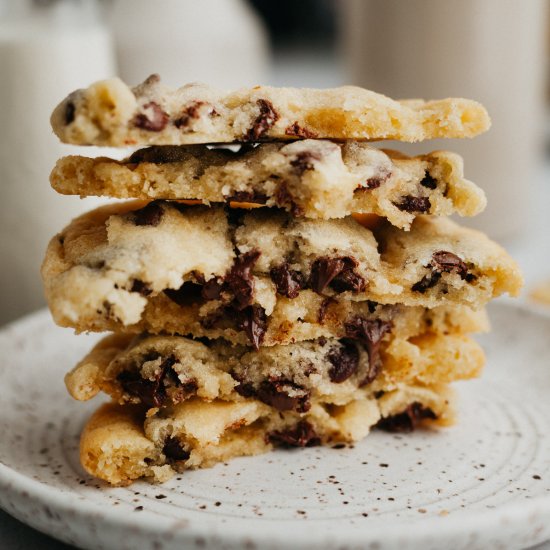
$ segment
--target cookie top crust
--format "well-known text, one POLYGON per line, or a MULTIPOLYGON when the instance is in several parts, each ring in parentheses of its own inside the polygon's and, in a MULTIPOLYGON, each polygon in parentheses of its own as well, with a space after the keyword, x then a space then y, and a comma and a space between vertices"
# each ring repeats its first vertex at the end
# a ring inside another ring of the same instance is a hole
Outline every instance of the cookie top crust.
POLYGON ((189 332, 196 336, 216 337, 210 330, 247 334, 255 347, 260 346, 274 316, 282 334, 287 320, 287 338, 306 339, 322 335, 300 334, 299 323, 322 325, 329 316, 345 317, 361 307, 363 317, 383 303, 432 308, 447 304, 459 304, 480 309, 489 299, 506 292, 517 295, 523 281, 518 267, 505 251, 479 232, 460 227, 445 218, 419 217, 407 234, 385 223, 371 231, 349 216, 340 220, 297 220, 283 212, 258 209, 250 211, 156 201, 145 205, 139 202, 117 204, 101 207, 76 219, 50 243, 42 269, 48 303, 57 323, 83 330, 120 330, 180 333, 188 325, 179 315, 202 325, 201 333, 189 332))
POLYGON ((117 78, 96 82, 87 88, 74 91, 56 107, 51 118, 52 129, 62 142, 71 144, 122 147, 130 146, 244 142, 314 138, 373 140, 391 139, 412 142, 436 138, 457 138, 474 137, 490 127, 490 119, 484 107, 476 101, 458 98, 431 101, 413 100, 396 101, 375 92, 352 86, 328 89, 282 88, 262 86, 234 91, 219 90, 204 84, 192 83, 176 89, 163 85, 158 75, 152 75, 133 89, 117 78))
POLYGON ((204 145, 170 146, 155 146, 139 150, 123 161, 100 157, 67 156, 58 161, 50 176, 52 187, 59 193, 143 199, 195 199, 205 204, 220 202, 245 202, 285 209, 295 217, 315 219, 341 218, 354 213, 367 213, 385 217, 395 226, 408 230, 415 217, 421 214, 474 216, 485 208, 486 198, 482 190, 464 177, 463 162, 460 156, 444 150, 410 158, 396 151, 378 149, 367 143, 354 141, 339 142, 306 139, 299 141, 211 148, 204 145))

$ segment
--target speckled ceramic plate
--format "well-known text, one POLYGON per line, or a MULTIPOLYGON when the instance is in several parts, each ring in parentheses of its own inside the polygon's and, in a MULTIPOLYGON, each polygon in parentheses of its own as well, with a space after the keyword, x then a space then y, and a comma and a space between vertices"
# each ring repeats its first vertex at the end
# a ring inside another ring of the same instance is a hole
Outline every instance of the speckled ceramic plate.
POLYGON ((99 401, 83 404, 73 402, 66 394, 62 380, 64 374, 88 349, 98 336, 74 336, 70 331, 55 327, 46 312, 37 313, 5 329, 0 335, 0 506, 24 522, 59 539, 86 548, 253 548, 324 547, 398 549, 526 547, 550 537, 550 316, 519 306, 502 303, 492 306, 493 333, 482 338, 489 357, 484 379, 460 385, 460 423, 455 427, 437 432, 396 435, 374 433, 353 448, 280 451, 259 457, 238 459, 208 470, 189 472, 163 485, 135 484, 129 488, 109 488, 86 475, 78 464, 78 435, 85 419, 99 401))

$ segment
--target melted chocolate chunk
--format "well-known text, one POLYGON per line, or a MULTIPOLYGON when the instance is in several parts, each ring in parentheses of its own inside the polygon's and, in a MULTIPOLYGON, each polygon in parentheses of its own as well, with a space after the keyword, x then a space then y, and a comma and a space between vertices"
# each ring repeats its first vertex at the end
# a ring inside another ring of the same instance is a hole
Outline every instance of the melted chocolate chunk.
POLYGON ((302 138, 307 139, 316 138, 318 134, 299 125, 297 121, 285 128, 285 135, 293 136, 302 138))
POLYGON ((237 324, 240 329, 245 331, 249 340, 257 351, 262 344, 267 328, 267 318, 264 308, 256 304, 255 304, 237 312, 237 324))
POLYGON ((252 191, 239 191, 226 198, 227 201, 241 202, 259 204, 266 204, 268 199, 267 195, 259 193, 252 191))
POLYGON ((433 190, 437 188, 437 180, 430 175, 428 171, 426 171, 424 177, 420 182, 420 186, 421 185, 426 188, 431 189, 433 190))
POLYGON ((221 293, 223 289, 223 279, 215 277, 204 283, 202 288, 201 295, 205 300, 216 300, 220 298, 221 293))
POLYGON ((279 118, 279 115, 270 101, 264 99, 260 99, 256 101, 260 111, 252 126, 243 139, 247 141, 256 141, 263 137, 279 118))
POLYGON ((391 331, 393 324, 389 321, 384 321, 380 319, 366 319, 363 317, 356 317, 349 322, 345 323, 345 328, 347 336, 358 340, 365 345, 369 359, 369 367, 365 377, 360 385, 365 385, 373 381, 378 374, 381 366, 381 360, 379 350, 381 341, 385 335, 391 331))
POLYGON ((189 281, 185 281, 179 289, 165 289, 164 291, 165 295, 178 305, 183 307, 191 305, 195 303, 205 296, 203 296, 204 287, 202 285, 189 281))
POLYGON ((253 300, 254 284, 254 280, 251 272, 261 253, 259 250, 253 250, 238 256, 235 261, 229 273, 226 277, 225 283, 233 293, 234 297, 235 306, 239 311, 251 305, 253 300))
POLYGON ((271 406, 280 411, 286 411, 293 410, 302 413, 307 412, 311 406, 309 400, 309 392, 291 381, 276 379, 278 380, 263 381, 260 386, 256 391, 257 398, 263 402, 271 406), (289 396, 289 390, 298 393, 298 395, 289 396))
MULTIPOLYGON (((117 379, 120 383, 124 391, 131 396, 136 397, 144 404, 149 407, 161 407, 167 399, 166 388, 164 381, 169 374, 175 376, 175 380, 171 380, 176 383, 180 381, 172 368, 176 361, 175 356, 170 356, 161 363, 158 369, 158 373, 154 380, 143 379, 139 372, 133 371, 122 371, 117 375, 117 379)), ((147 361, 155 358, 146 358, 147 361)))
POLYGON ((355 343, 349 340, 341 340, 341 346, 332 348, 329 352, 327 357, 332 365, 328 372, 331 382, 336 383, 342 383, 350 377, 357 371, 359 364, 359 353, 355 343))
POLYGON ((417 212, 422 212, 420 213, 428 212, 431 207, 430 201, 428 197, 417 197, 409 195, 403 197, 399 203, 394 203, 400 210, 405 211, 410 213, 417 212))
POLYGON ((436 414, 430 409, 417 402, 415 402, 410 405, 402 412, 382 419, 377 423, 376 428, 390 432, 411 432, 424 420, 428 419, 433 420, 437 419, 436 414))
POLYGON ((134 279, 132 283, 132 287, 130 288, 130 292, 136 292, 145 297, 150 295, 152 291, 148 284, 138 279, 134 279))
POLYGON ((163 130, 166 126, 168 124, 169 118, 168 114, 155 102, 149 102, 143 106, 143 109, 149 111, 149 113, 138 113, 134 119, 134 125, 139 128, 149 131, 153 131, 157 132, 163 130))
POLYGON ((437 251, 433 253, 431 262, 427 267, 431 271, 410 288, 414 291, 422 293, 436 285, 441 278, 442 273, 453 273, 457 274, 464 280, 471 282, 475 280, 475 276, 468 272, 468 267, 460 257, 453 253, 445 251, 437 251))
POLYGON ((312 170, 314 167, 313 161, 317 161, 321 160, 321 156, 311 151, 305 151, 298 153, 294 159, 290 161, 290 165, 293 166, 298 174, 301 174, 308 170, 312 170))
POLYGON ((303 277, 301 273, 290 269, 289 264, 285 262, 279 266, 275 267, 270 270, 270 275, 272 280, 276 286, 278 293, 292 299, 297 297, 301 288, 303 287, 304 283, 303 277))
POLYGON ((145 162, 157 164, 171 163, 183 161, 189 157, 188 147, 174 146, 153 146, 137 150, 128 158, 127 163, 136 164, 145 162))
POLYGON ((303 214, 303 209, 295 203, 293 195, 289 191, 286 182, 282 182, 278 187, 274 195, 274 198, 277 205, 283 207, 288 206, 293 217, 301 217, 303 214))
POLYGON ((152 201, 144 207, 131 213, 133 223, 138 226, 158 226, 163 216, 164 212, 158 201, 152 201))
POLYGON ((75 115, 76 109, 75 105, 72 101, 68 101, 65 107, 65 111, 64 116, 66 126, 67 125, 71 124, 75 119, 75 115))
POLYGON ((175 461, 181 461, 189 459, 190 453, 184 449, 180 441, 175 437, 170 437, 165 441, 162 452, 169 459, 175 461))
POLYGON ((200 110, 201 106, 207 104, 202 101, 192 101, 187 107, 183 109, 182 114, 174 122, 174 124, 178 129, 187 127, 192 121, 200 118, 200 110))
POLYGON ((338 292, 343 292, 349 290, 353 292, 359 292, 365 288, 365 279, 355 272, 355 268, 360 264, 353 258, 349 257, 326 257, 315 260, 312 265, 309 280, 309 284, 313 290, 319 294, 323 293, 327 286, 329 286, 338 292))
POLYGON ((302 420, 293 428, 282 431, 275 431, 268 434, 268 441, 276 446, 285 447, 309 447, 321 445, 321 439, 316 433, 313 427, 309 422, 302 420))

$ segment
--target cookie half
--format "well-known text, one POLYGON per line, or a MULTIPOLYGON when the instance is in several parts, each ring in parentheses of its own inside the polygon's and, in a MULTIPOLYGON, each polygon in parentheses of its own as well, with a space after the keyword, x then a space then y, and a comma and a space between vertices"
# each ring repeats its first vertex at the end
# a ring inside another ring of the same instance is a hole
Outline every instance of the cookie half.
POLYGON ((375 92, 352 86, 330 89, 277 88, 262 86, 230 92, 219 90, 203 84, 191 84, 175 89, 163 85, 157 75, 152 75, 133 90, 117 78, 94 83, 90 87, 73 92, 55 108, 51 118, 52 129, 62 142, 80 145, 120 146, 173 145, 316 138, 373 140, 392 139, 412 142, 441 137, 457 138, 472 137, 488 129, 491 121, 483 106, 472 100, 453 98, 427 102, 420 100, 396 101, 375 92))
POLYGON ((475 216, 485 208, 486 200, 483 191, 464 178, 462 157, 449 152, 441 151, 415 157, 407 157, 395 151, 382 151, 365 143, 350 141, 342 143, 311 139, 289 143, 265 143, 257 146, 243 145, 235 152, 227 148, 211 149, 205 146, 160 146, 139 150, 124 161, 76 156, 64 157, 58 161, 50 177, 52 187, 59 193, 143 199, 197 199, 206 204, 218 202, 247 202, 282 208, 296 217, 328 219, 345 217, 353 213, 372 213, 386 218, 397 227, 408 229, 416 216, 422 214, 475 216))
POLYGON ((198 341, 178 336, 137 336, 115 334, 104 338, 65 378, 67 389, 76 400, 89 400, 102 390, 121 404, 139 404, 154 409, 176 405, 191 399, 239 402, 251 398, 272 407, 272 413, 291 411, 304 414, 315 404, 344 405, 367 394, 387 393, 405 385, 437 385, 477 376, 484 363, 484 355, 478 344, 468 336, 459 333, 445 335, 426 332, 412 338, 390 338, 388 325, 374 322, 364 326, 365 334, 362 338, 350 339, 323 338, 313 341, 262 348, 257 351, 219 341, 198 341))
POLYGON ((433 386, 404 386, 384 394, 362 396, 344 405, 337 406, 314 403, 305 414, 289 411, 273 414, 271 407, 257 400, 249 399, 238 402, 216 400, 209 402, 192 398, 173 407, 164 408, 147 417, 145 408, 138 405, 105 404, 98 409, 84 428, 80 444, 80 459, 83 467, 92 475, 114 485, 127 485, 139 478, 146 478, 158 482, 165 482, 176 473, 189 469, 209 467, 235 457, 261 454, 278 447, 286 448, 349 443, 363 439, 373 427, 391 431, 409 432, 415 428, 452 424, 454 416, 452 391, 445 385, 433 386))
POLYGON ((255 346, 314 338, 330 334, 334 326, 341 337, 343 324, 353 316, 365 316, 379 304, 400 304, 433 308, 441 305, 458 304, 479 308, 492 298, 506 292, 517 295, 522 281, 517 265, 504 250, 478 232, 460 227, 445 218, 419 217, 407 234, 386 223, 371 231, 351 217, 340 220, 297 220, 285 213, 268 210, 243 211, 218 207, 189 206, 159 201, 146 205, 133 203, 117 204, 99 208, 73 221, 64 231, 51 240, 42 269, 48 302, 56 323, 82 330, 109 330, 158 333, 163 332, 225 338, 242 343, 247 340, 255 346))

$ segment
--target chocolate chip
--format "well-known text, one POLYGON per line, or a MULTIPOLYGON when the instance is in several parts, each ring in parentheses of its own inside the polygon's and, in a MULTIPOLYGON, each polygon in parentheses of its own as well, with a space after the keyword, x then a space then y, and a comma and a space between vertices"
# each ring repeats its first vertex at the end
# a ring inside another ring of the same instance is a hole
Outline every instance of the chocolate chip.
POLYGON ((203 298, 204 287, 202 285, 189 281, 185 281, 179 289, 165 289, 164 292, 167 297, 180 306, 185 307, 194 304, 202 298, 203 298))
POLYGON ((422 293, 436 285, 441 278, 442 273, 453 273, 457 274, 464 280, 471 282, 476 278, 474 274, 469 273, 467 265, 460 257, 453 253, 446 251, 437 251, 432 254, 432 258, 430 263, 427 267, 431 271, 411 287, 413 291, 422 293))
POLYGON ((169 459, 175 461, 179 461, 188 460, 190 456, 190 452, 184 449, 180 441, 175 437, 170 437, 165 441, 162 452, 169 459))
POLYGON ((267 195, 261 193, 257 193, 253 191, 238 191, 231 195, 226 198, 227 201, 240 202, 259 204, 265 204, 268 199, 267 195))
POLYGON ((430 408, 424 407, 421 403, 415 402, 406 408, 403 412, 381 419, 376 425, 377 428, 385 431, 394 432, 412 432, 423 420, 428 419, 433 420, 438 419, 436 415, 430 408))
POLYGON ((356 273, 355 269, 359 264, 353 257, 327 257, 319 258, 313 262, 310 273, 309 282, 312 289, 319 294, 322 294, 328 285, 338 292, 343 292, 349 290, 354 292, 358 292, 364 289, 366 283, 362 276, 356 273))
POLYGON ((241 310, 252 304, 254 288, 254 280, 251 272, 261 253, 259 250, 256 249, 239 255, 236 259, 229 273, 226 277, 225 282, 229 289, 233 292, 237 309, 241 310))
POLYGON ((465 278, 468 272, 468 268, 462 259, 455 254, 447 251, 435 251, 432 256, 432 266, 439 271, 449 273, 457 273, 461 278, 465 278))
POLYGON ((151 101, 143 106, 143 110, 148 110, 150 113, 138 113, 134 119, 134 125, 139 128, 149 131, 153 131, 157 132, 163 130, 166 126, 168 124, 169 118, 168 114, 155 102, 151 101))
POLYGON ((437 284, 437 283, 441 278, 441 272, 437 271, 429 271, 431 272, 424 276, 421 280, 414 284, 411 288, 412 291, 423 293, 437 284))
POLYGON ((135 292, 145 297, 151 294, 152 291, 148 284, 138 279, 134 279, 132 283, 132 285, 130 289, 130 292, 135 292))
MULTIPOLYGON (((138 371, 122 371, 117 375, 117 379, 125 393, 138 398, 140 402, 149 407, 160 407, 164 405, 168 399, 167 388, 169 386, 176 389, 171 394, 171 402, 176 403, 182 401, 191 395, 195 394, 198 388, 197 381, 192 379, 182 383, 172 367, 177 361, 175 357, 171 355, 162 361, 154 380, 144 379, 138 371)), ((154 360, 159 356, 153 353, 148 356, 144 357, 144 362, 154 360)))
POLYGON ((303 388, 292 382, 287 380, 275 379, 276 380, 264 381, 262 382, 256 392, 258 399, 280 411, 286 411, 293 410, 301 413, 305 413, 310 409, 311 405, 309 401, 309 393, 303 388), (289 395, 289 390, 298 395, 289 395))
POLYGON ((134 224, 138 226, 158 226, 163 216, 164 212, 157 200, 149 203, 144 207, 131 213, 131 217, 134 224))
POLYGON ((152 146, 134 152, 128 159, 127 162, 132 164, 137 164, 145 162, 157 164, 171 163, 183 161, 189 157, 189 146, 186 148, 179 146, 152 146))
POLYGON ((219 299, 223 288, 223 279, 215 277, 204 283, 202 287, 201 296, 206 300, 215 300, 219 299))
POLYGON ((389 321, 384 321, 380 319, 367 319, 359 316, 344 324, 347 336, 359 340, 366 348, 369 359, 369 366, 364 379, 362 380, 361 385, 365 385, 373 381, 378 374, 381 366, 381 361, 379 352, 380 344, 384 336, 392 330, 392 323, 389 321))
POLYGON ((256 141, 264 136, 280 117, 270 101, 263 99, 258 99, 257 102, 260 111, 252 126, 243 139, 247 141, 256 141))
POLYGON ((285 135, 298 137, 306 139, 316 138, 318 134, 299 125, 297 121, 285 128, 285 135))
POLYGON ((174 122, 174 124, 178 129, 187 127, 192 121, 200 118, 200 110, 201 106, 207 104, 202 101, 194 101, 187 105, 183 110, 180 116, 174 122))
POLYGON ((329 352, 327 357, 332 365, 328 372, 330 380, 334 383, 342 383, 350 377, 357 371, 359 364, 359 352, 354 342, 347 340, 343 340, 339 343, 342 345, 333 347, 329 352))
POLYGON ((290 161, 290 165, 293 166, 298 174, 301 174, 308 170, 312 170, 314 167, 314 162, 312 161, 317 161, 321 160, 321 156, 318 154, 311 151, 303 151, 298 153, 294 159, 290 161))
POLYGON ((64 116, 65 120, 65 124, 68 125, 72 123, 75 119, 75 115, 76 109, 75 104, 71 101, 69 101, 66 103, 64 116))
POLYGON ((394 203, 395 206, 401 210, 411 213, 414 212, 428 212, 431 207, 430 201, 428 197, 417 197, 409 195, 402 197, 400 203, 394 203))
POLYGON ((290 211, 293 217, 301 217, 304 213, 302 208, 295 203, 293 196, 288 189, 286 182, 280 183, 275 192, 274 197, 275 201, 278 206, 288 208, 290 211))
POLYGON ((420 182, 420 184, 424 187, 432 190, 437 188, 437 180, 430 175, 428 171, 426 171, 424 177, 420 182))
POLYGON ((258 350, 264 339, 267 328, 267 317, 264 308, 256 304, 255 304, 237 312, 237 323, 238 327, 246 332, 249 340, 257 351, 258 350))
POLYGON ((290 265, 286 262, 271 269, 270 274, 272 280, 276 286, 278 293, 292 299, 297 297, 301 288, 302 288, 304 283, 302 274, 296 271, 290 269, 290 265))
POLYGON ((383 183, 389 179, 391 175, 390 171, 386 169, 382 169, 379 175, 371 178, 367 179, 365 183, 360 186, 360 189, 368 190, 372 190, 380 187, 382 183, 383 183))
POLYGON ((310 423, 303 419, 302 421, 298 422, 295 427, 282 431, 275 431, 268 434, 268 441, 274 445, 282 447, 309 447, 321 445, 321 440, 310 423))

